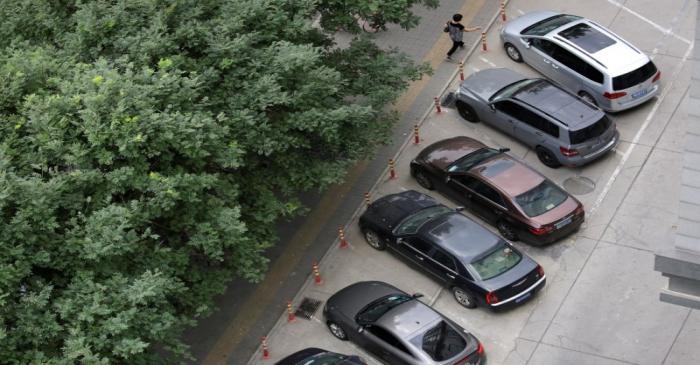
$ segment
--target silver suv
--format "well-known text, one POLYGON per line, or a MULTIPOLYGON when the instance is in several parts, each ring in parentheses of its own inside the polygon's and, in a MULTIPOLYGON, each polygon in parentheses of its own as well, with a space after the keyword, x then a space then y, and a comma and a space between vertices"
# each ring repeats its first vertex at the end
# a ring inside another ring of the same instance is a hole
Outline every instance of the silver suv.
POLYGON ((615 34, 595 22, 578 16, 546 11, 539 11, 526 14, 507 23, 500 33, 507 55, 515 62, 525 62, 564 88, 607 111, 616 112, 636 106, 652 98, 659 90, 660 73, 648 56, 615 34))
POLYGON ((464 119, 474 123, 482 121, 495 127, 534 148, 540 161, 547 166, 554 168, 564 165, 569 166, 579 166, 597 159, 615 147, 619 141, 619 134, 614 123, 598 108, 565 91, 547 80, 538 78, 529 79, 511 70, 503 68, 480 70, 464 80, 456 93, 456 106, 459 113, 464 119))

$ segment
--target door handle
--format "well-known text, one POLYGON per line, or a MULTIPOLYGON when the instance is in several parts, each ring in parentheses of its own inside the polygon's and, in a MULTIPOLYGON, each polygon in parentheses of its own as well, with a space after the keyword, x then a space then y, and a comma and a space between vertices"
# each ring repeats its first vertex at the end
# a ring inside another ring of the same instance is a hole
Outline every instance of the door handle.
POLYGON ((552 62, 551 61, 547 59, 543 59, 544 62, 548 64, 552 62))
POLYGON ((559 67, 555 64, 553 63, 551 64, 554 69, 558 69, 559 67))
POLYGON ((414 256, 420 261, 424 261, 424 258, 420 256, 414 256))
POLYGON ((535 132, 536 135, 541 136, 542 136, 542 133, 540 132, 535 132))
POLYGON ((446 274, 447 277, 451 279, 455 279, 455 276, 451 274, 446 274))

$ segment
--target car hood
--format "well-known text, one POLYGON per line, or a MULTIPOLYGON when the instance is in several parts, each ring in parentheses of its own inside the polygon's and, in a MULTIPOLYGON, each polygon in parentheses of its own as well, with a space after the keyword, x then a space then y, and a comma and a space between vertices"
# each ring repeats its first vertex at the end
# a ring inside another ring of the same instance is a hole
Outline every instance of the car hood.
POLYGON ((400 290, 386 283, 375 281, 368 281, 366 282, 358 282, 347 287, 339 291, 328 299, 326 304, 329 311, 338 313, 354 321, 357 314, 361 309, 375 300, 393 294, 407 294, 400 290))
POLYGON ((460 92, 470 92, 487 102, 495 93, 505 87, 518 81, 526 79, 526 77, 506 68, 491 68, 474 73, 461 83, 460 92))
POLYGON ((466 155, 479 149, 486 147, 483 143, 468 137, 462 136, 458 136, 436 142, 427 147, 418 155, 416 159, 433 166, 441 170, 446 170, 449 165, 466 155))
POLYGON ((522 31, 529 26, 534 24, 540 21, 559 14, 559 13, 551 11, 532 11, 534 12, 529 12, 510 21, 505 24, 503 31, 506 34, 519 36, 522 31))

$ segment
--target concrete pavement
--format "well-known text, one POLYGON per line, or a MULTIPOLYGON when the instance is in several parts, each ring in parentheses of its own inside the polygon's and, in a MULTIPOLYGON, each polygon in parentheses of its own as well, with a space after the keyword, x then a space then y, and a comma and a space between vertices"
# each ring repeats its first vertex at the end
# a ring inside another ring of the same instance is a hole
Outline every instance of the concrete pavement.
MULTIPOLYGON (((295 298, 295 306, 304 298, 324 300, 344 286, 360 280, 383 280, 410 292, 423 292, 423 300, 473 332, 483 341, 490 364, 700 364, 700 314, 696 311, 660 302, 657 293, 664 280, 653 268, 654 250, 664 241, 673 239, 678 209, 677 181, 680 173, 680 147, 687 117, 686 103, 691 71, 687 60, 691 51, 697 5, 696 0, 668 0, 659 7, 657 2, 631 0, 623 3, 611 0, 594 0, 586 2, 567 2, 548 0, 513 0, 507 4, 509 18, 534 9, 550 9, 586 16, 608 27, 652 56, 662 72, 663 90, 658 98, 633 110, 613 115, 622 136, 622 142, 616 151, 597 162, 582 168, 552 170, 541 165, 531 150, 486 125, 465 123, 452 109, 437 115, 433 110, 421 124, 421 145, 413 145, 409 139, 396 159, 398 178, 390 181, 385 174, 372 191, 373 198, 405 189, 422 190, 408 174, 408 163, 425 145, 455 135, 472 136, 490 145, 510 147, 512 155, 519 157, 561 185, 570 187, 577 177, 586 177, 595 183, 594 190, 577 195, 587 209, 587 222, 577 234, 543 249, 516 244, 543 265, 549 278, 547 286, 535 299, 511 311, 496 314, 482 309, 465 310, 435 282, 388 253, 375 251, 364 242, 353 218, 348 224, 346 235, 351 247, 345 250, 333 245, 320 264, 325 284, 319 287, 309 280, 295 298)), ((280 317, 269 338, 272 360, 261 360, 259 352, 250 359, 251 364, 269 363, 303 347, 316 346, 344 353, 361 354, 373 364, 376 360, 351 344, 336 340, 324 326, 319 308, 314 319, 286 323, 286 316, 280 317)), ((490 67, 509 67, 521 73, 538 76, 528 65, 511 63, 502 50, 497 36, 498 22, 488 33, 489 52, 477 51, 468 58, 465 69, 467 73, 490 67)), ((436 193, 430 193, 448 205, 455 205, 436 193)))

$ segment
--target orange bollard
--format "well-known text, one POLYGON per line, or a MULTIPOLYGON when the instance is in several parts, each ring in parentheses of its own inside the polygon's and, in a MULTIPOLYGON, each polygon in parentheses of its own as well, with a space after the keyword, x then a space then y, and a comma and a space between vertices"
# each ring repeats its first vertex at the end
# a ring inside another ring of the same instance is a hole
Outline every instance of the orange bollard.
POLYGON ((441 113, 442 112, 438 97, 434 97, 434 103, 436 110, 437 113, 441 113))
POLYGON ((295 322, 296 321, 296 317, 292 307, 292 305, 291 301, 287 301, 288 322, 289 323, 295 322))
POLYGON ((270 357, 269 351, 266 339, 267 338, 263 336, 261 340, 262 344, 262 359, 265 360, 269 359, 270 357))
POLYGON ((505 6, 505 2, 503 1, 501 1, 500 8, 500 12, 503 23, 507 21, 506 17, 505 6))
POLYGON ((395 164, 393 159, 389 159, 389 165, 390 175, 390 179, 396 179, 395 164))
POLYGON ((486 34, 487 33, 483 32, 481 33, 482 49, 485 53, 487 51, 486 34))
POLYGON ((312 268, 314 276, 314 281, 316 285, 321 285, 323 284, 323 280, 320 274, 319 268, 317 263, 315 262, 314 261, 312 268))
POLYGON ((348 244, 345 238, 344 231, 342 227, 339 227, 338 231, 339 233, 339 238, 340 242, 339 247, 342 248, 347 248, 348 246, 348 244))
POLYGON ((364 200, 367 207, 369 207, 370 203, 370 195, 367 191, 365 194, 364 192, 364 200))
POLYGON ((463 81, 464 81, 464 71, 463 73, 464 67, 463 62, 460 62, 459 67, 460 80, 463 81))
POLYGON ((419 132, 419 128, 418 125, 414 125, 414 144, 419 144, 420 142, 419 132))

